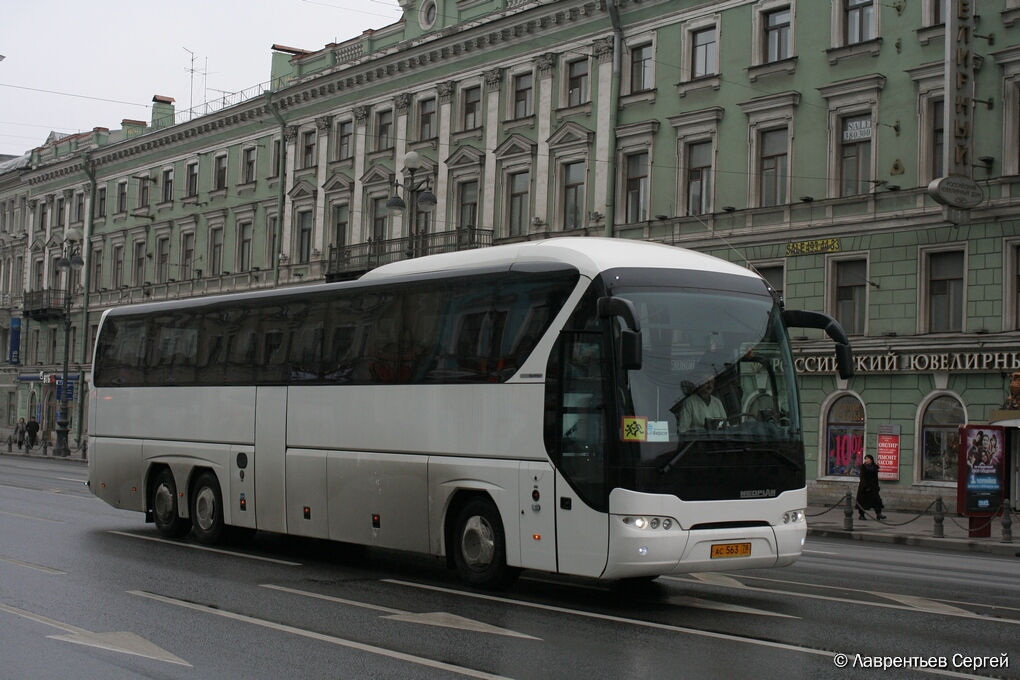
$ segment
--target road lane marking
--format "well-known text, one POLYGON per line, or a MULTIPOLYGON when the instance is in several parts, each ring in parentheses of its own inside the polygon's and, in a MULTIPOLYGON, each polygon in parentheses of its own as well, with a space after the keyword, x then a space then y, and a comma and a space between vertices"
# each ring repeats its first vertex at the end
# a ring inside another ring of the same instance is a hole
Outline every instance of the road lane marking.
POLYGON ((480 632, 534 640, 541 640, 536 637, 446 612, 433 612, 419 613, 401 610, 359 601, 352 600, 270 584, 261 584, 261 587, 278 591, 345 605, 364 608, 382 612, 388 615, 382 618, 411 623, 451 628, 475 632, 480 632))
POLYGON ((690 574, 698 580, 708 584, 736 588, 745 588, 744 584, 736 579, 727 575, 715 572, 700 572, 690 574))
POLYGON ((873 591, 867 591, 874 595, 892 600, 908 606, 912 608, 932 613, 963 616, 973 615, 972 613, 957 607, 925 598, 907 595, 873 591))
POLYGON ((6 511, 0 511, 0 514, 25 519, 35 520, 54 523, 65 523, 63 520, 53 519, 37 516, 28 515, 6 511))
MULTIPOLYGON (((837 652, 729 634, 684 627, 585 611, 538 603, 511 599, 502 597, 404 581, 396 579, 382 579, 383 582, 414 588, 507 604, 605 621, 674 632, 695 636, 741 643, 820 656, 831 660, 837 652)), ((965 678, 973 678, 973 675, 961 673, 936 668, 934 669, 915 669, 920 672, 950 677, 965 678)))
POLYGON ((0 603, 0 611, 4 611, 38 623, 63 630, 68 634, 46 636, 51 639, 82 645, 183 666, 192 667, 191 664, 137 635, 130 632, 97 633, 21 609, 0 603))
POLYGON ((288 566, 302 566, 301 563, 255 555, 188 543, 151 536, 147 536, 133 533, 113 530, 109 530, 108 533, 126 537, 150 541, 180 547, 216 553, 249 559, 263 561, 288 566))
POLYGON ((131 590, 129 594, 188 609, 303 637, 423 666, 483 680, 509 680, 508 678, 465 667, 455 665, 418 656, 303 629, 221 609, 167 597, 143 591, 131 590))
POLYGON ((752 608, 739 605, 713 601, 700 598, 683 596, 668 597, 666 601, 672 605, 684 607, 706 609, 734 613, 767 616, 796 619, 800 619, 801 617, 771 611, 752 608))
MULTIPOLYGON (((757 592, 836 602, 882 608, 916 612, 936 613, 956 617, 1011 624, 1020 624, 1020 620, 1007 619, 983 615, 952 607, 945 610, 939 611, 920 609, 902 604, 893 604, 882 602, 870 602, 865 600, 791 591, 750 586, 742 584, 742 590, 749 592, 757 592)), ((668 576, 664 576, 663 579, 686 583, 696 582, 690 579, 668 576)), ((811 587, 819 587, 840 588, 831 586, 813 586, 809 584, 802 584, 811 587)), ((852 589, 842 588, 851 592, 871 592, 869 591, 856 591, 852 589)), ((992 606, 990 605, 975 605, 979 606, 992 606)))
POLYGON ((55 575, 66 575, 67 572, 37 564, 31 563, 0 555, 0 560, 8 563, 55 575))

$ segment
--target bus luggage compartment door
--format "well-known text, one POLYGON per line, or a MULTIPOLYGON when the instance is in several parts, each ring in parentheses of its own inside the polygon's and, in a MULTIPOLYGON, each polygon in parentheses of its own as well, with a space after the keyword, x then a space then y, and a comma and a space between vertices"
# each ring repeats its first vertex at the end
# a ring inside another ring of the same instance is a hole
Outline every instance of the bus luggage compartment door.
POLYGON ((255 459, 253 447, 232 447, 229 460, 230 474, 229 492, 231 497, 224 502, 230 505, 229 516, 231 525, 252 529, 256 528, 255 481, 255 459))

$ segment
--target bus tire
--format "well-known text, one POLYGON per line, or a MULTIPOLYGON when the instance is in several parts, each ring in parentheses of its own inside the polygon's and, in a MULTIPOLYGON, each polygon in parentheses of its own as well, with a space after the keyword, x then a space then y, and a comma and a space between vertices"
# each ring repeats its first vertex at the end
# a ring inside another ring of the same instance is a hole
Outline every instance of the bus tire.
POLYGON ((454 563, 461 578, 470 585, 485 588, 497 588, 507 585, 517 573, 506 564, 506 546, 504 529, 497 508, 487 499, 475 498, 467 502, 457 515, 453 540, 454 563))
POLYGON ((181 517, 179 512, 177 487, 172 473, 169 468, 164 468, 156 476, 152 483, 150 497, 153 520, 157 531, 163 536, 169 538, 180 538, 186 535, 191 528, 190 520, 181 517))
POLYGON ((204 472, 196 479, 191 495, 191 510, 192 530, 199 543, 210 545, 218 543, 224 533, 224 525, 222 499, 219 483, 215 475, 210 472, 204 472))

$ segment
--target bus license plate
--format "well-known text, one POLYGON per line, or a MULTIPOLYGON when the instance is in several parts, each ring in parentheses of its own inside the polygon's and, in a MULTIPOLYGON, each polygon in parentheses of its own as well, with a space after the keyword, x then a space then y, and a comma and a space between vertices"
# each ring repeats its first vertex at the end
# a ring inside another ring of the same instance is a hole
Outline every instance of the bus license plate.
POLYGON ((748 542, 744 543, 711 544, 710 559, 721 558, 746 557, 751 555, 751 543, 748 542))

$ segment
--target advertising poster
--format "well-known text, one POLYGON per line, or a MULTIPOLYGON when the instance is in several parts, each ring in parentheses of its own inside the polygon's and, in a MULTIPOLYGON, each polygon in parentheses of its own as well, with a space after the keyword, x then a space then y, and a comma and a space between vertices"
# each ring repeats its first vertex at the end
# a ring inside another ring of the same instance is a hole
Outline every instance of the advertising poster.
POLYGON ((997 513, 1002 503, 1004 486, 1005 434, 1003 426, 969 425, 960 427, 960 444, 958 486, 958 511, 966 515, 992 515, 997 513))
POLYGON ((900 435, 900 426, 896 424, 884 424, 878 426, 877 455, 877 463, 879 467, 878 479, 885 481, 899 481, 900 435))

